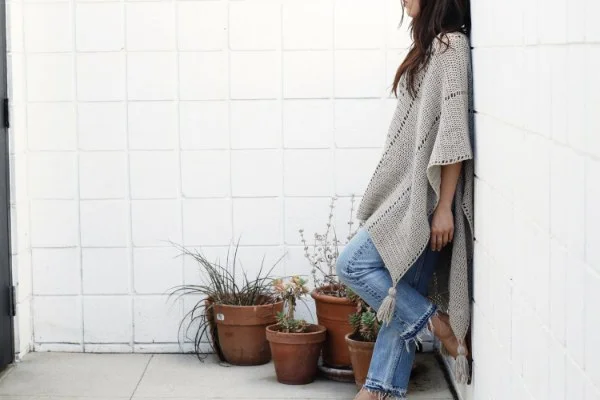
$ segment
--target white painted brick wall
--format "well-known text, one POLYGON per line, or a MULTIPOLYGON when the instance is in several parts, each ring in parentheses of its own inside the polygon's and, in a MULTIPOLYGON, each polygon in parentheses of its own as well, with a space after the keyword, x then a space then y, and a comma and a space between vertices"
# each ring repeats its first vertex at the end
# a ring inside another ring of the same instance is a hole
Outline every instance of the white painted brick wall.
MULTIPOLYGON (((192 261, 175 259, 168 239, 195 248, 202 245, 209 257, 224 256, 230 237, 242 236, 241 260, 253 272, 265 253, 270 263, 285 255, 278 274, 308 273, 296 230, 316 231, 325 224, 329 195, 341 194, 340 210, 346 210, 350 193, 361 194, 380 152, 395 100, 387 95, 393 75, 409 44, 408 35, 397 30, 400 8, 398 0, 284 0, 36 1, 8 0, 10 85, 13 117, 11 135, 13 238, 13 264, 19 287, 19 348, 24 353, 32 344, 38 350, 145 352, 177 350, 177 324, 194 299, 168 303, 163 292, 173 285, 198 282, 198 273, 192 261)), ((476 122, 476 255, 473 334, 474 380, 469 388, 458 388, 465 399, 600 399, 600 348, 594 334, 600 327, 595 305, 600 301, 599 201, 600 161, 600 127, 594 111, 600 108, 600 31, 594 17, 600 11, 597 0, 507 1, 480 0, 472 2, 476 122)), ((340 230, 345 228, 345 214, 335 219, 340 230)))
POLYGON ((241 237, 240 257, 245 268, 255 273, 264 255, 269 264, 283 256, 277 274, 309 273, 298 234, 299 227, 311 232, 325 228, 330 195, 341 194, 337 227, 345 232, 349 195, 360 195, 379 156, 395 101, 388 95, 392 76, 409 43, 405 32, 397 31, 400 3, 394 0, 281 0, 37 1, 8 0, 10 81, 13 110, 12 148, 14 265, 20 288, 19 323, 21 347, 39 350, 96 351, 178 351, 177 324, 194 301, 168 302, 164 292, 175 285, 198 282, 195 263, 176 257, 169 240, 194 248, 202 246, 209 257, 225 256, 230 239, 241 237))
POLYGON ((595 227, 599 221, 597 209, 600 156, 598 149, 599 125, 596 116, 600 103, 598 96, 600 44, 596 22, 587 17, 597 6, 596 0, 538 2, 534 0, 501 2, 483 0, 473 2, 473 29, 472 38, 475 87, 476 129, 476 244, 474 277, 475 299, 473 306, 473 386, 459 388, 464 399, 600 399, 600 350, 595 332, 600 326, 596 307, 600 290, 600 266, 597 249, 600 238, 595 227))
MULTIPOLYGON (((30 159, 28 152, 28 141, 25 133, 29 124, 31 134, 39 137, 41 124, 29 123, 28 118, 26 98, 27 93, 25 64, 23 27, 24 5, 20 3, 8 2, 6 6, 7 24, 7 35, 8 93, 11 100, 10 106, 11 126, 9 134, 10 180, 10 191, 12 274, 17 296, 17 317, 14 321, 15 325, 15 344, 16 358, 19 359, 33 349, 33 317, 32 313, 33 293, 32 256, 30 234, 30 213, 28 179, 30 159)), ((59 125, 58 119, 54 115, 37 113, 41 117, 48 117, 59 125)), ((63 124, 65 134, 69 131, 68 126, 63 124)), ((35 20, 40 15, 31 15, 28 10, 29 15, 35 20)), ((33 107, 33 113, 40 110, 33 107)), ((52 282, 47 287, 52 287, 52 282)))

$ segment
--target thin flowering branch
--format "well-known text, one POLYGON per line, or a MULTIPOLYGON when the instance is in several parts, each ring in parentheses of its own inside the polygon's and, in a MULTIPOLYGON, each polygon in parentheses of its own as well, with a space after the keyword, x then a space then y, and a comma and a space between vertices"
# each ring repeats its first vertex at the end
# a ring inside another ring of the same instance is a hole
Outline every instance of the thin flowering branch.
POLYGON ((341 282, 337 276, 336 271, 336 264, 340 253, 338 247, 349 242, 356 232, 353 229, 354 223, 353 219, 355 207, 355 197, 353 194, 351 198, 350 219, 348 223, 349 229, 346 243, 339 241, 335 227, 335 210, 338 197, 332 197, 329 207, 329 213, 324 234, 315 233, 313 245, 309 245, 305 237, 303 228, 299 230, 301 241, 304 247, 305 257, 311 266, 311 273, 316 289, 322 289, 328 286, 327 293, 340 297, 346 297, 347 288, 341 282))
POLYGON ((354 193, 351 197, 351 201, 350 214, 348 225, 349 225, 349 233, 346 240, 350 241, 356 232, 352 230, 354 223, 353 219, 354 213, 355 200, 355 196, 354 193))

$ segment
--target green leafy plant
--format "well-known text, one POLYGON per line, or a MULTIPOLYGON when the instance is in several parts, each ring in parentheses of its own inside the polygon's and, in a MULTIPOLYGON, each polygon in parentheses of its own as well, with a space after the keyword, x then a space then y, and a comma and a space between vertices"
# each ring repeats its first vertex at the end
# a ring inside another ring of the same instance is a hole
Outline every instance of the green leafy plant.
POLYGON ((277 314, 277 327, 280 332, 291 333, 305 333, 310 325, 304 320, 298 320, 294 318, 297 301, 310 292, 306 285, 307 281, 299 276, 292 276, 287 282, 282 279, 275 279, 272 284, 275 292, 284 300, 284 311, 277 314))
POLYGON ((339 246, 346 244, 352 239, 361 225, 355 229, 354 215, 355 197, 353 194, 351 198, 350 217, 348 223, 348 233, 345 241, 339 240, 334 224, 336 203, 338 199, 336 196, 332 197, 329 208, 330 210, 324 233, 314 233, 314 239, 312 243, 309 243, 304 234, 304 229, 300 229, 299 232, 304 247, 305 257, 309 262, 311 266, 311 273, 315 287, 323 293, 337 297, 348 297, 348 289, 339 279, 336 273, 336 264, 340 253, 339 246))
POLYGON ((380 326, 376 313, 366 302, 353 292, 351 292, 348 297, 357 304, 356 308, 356 312, 349 316, 349 321, 353 329, 353 338, 356 340, 371 342, 375 341, 379 332, 380 326))
POLYGON ((195 295, 200 298, 182 320, 179 326, 180 345, 187 340, 192 340, 194 344, 194 351, 202 361, 207 356, 202 350, 203 340, 209 332, 209 346, 223 359, 216 332, 216 326, 213 316, 213 306, 217 304, 237 306, 247 306, 271 304, 281 300, 272 285, 273 278, 272 274, 273 270, 283 258, 278 259, 270 268, 265 266, 265 260, 264 256, 255 278, 250 278, 245 270, 239 266, 240 262, 238 257, 239 241, 229 249, 224 264, 218 259, 212 263, 200 251, 187 249, 181 245, 173 244, 180 252, 180 256, 189 257, 196 261, 200 272, 201 282, 197 284, 190 284, 174 287, 169 292, 170 297, 178 298, 195 295))

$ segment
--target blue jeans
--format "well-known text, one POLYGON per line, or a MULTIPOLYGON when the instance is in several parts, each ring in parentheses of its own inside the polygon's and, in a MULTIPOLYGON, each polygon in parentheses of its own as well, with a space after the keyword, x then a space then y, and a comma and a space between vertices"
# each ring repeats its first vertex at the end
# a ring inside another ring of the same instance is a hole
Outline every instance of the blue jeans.
MULTIPOLYGON (((383 324, 377 338, 367 379, 364 388, 370 391, 385 394, 400 399, 405 399, 415 354, 417 335, 425 328, 427 323, 438 308, 426 298, 429 283, 440 253, 431 251, 429 246, 406 273, 397 285, 396 309, 389 325, 383 324)), ((392 284, 392 279, 372 241, 367 229, 361 228, 339 255, 337 263, 337 273, 340 279, 374 309, 378 309, 392 284)))

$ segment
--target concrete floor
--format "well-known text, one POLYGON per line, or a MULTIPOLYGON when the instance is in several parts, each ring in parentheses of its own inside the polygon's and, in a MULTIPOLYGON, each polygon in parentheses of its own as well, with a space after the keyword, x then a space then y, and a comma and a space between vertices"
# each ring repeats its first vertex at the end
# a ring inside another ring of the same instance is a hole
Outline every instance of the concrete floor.
MULTIPOLYGON (((23 361, 5 371, 0 378, 0 400, 55 400, 162 399, 227 399, 233 400, 246 399, 322 399, 351 400, 355 396, 356 390, 354 385, 319 379, 311 384, 303 386, 290 386, 279 384, 276 380, 272 364, 255 367, 235 367, 221 365, 212 355, 202 364, 192 355, 101 354, 39 353, 33 353, 26 356, 23 361)), ((453 398, 436 360, 432 354, 419 354, 411 385, 409 399, 449 400, 453 398)))

